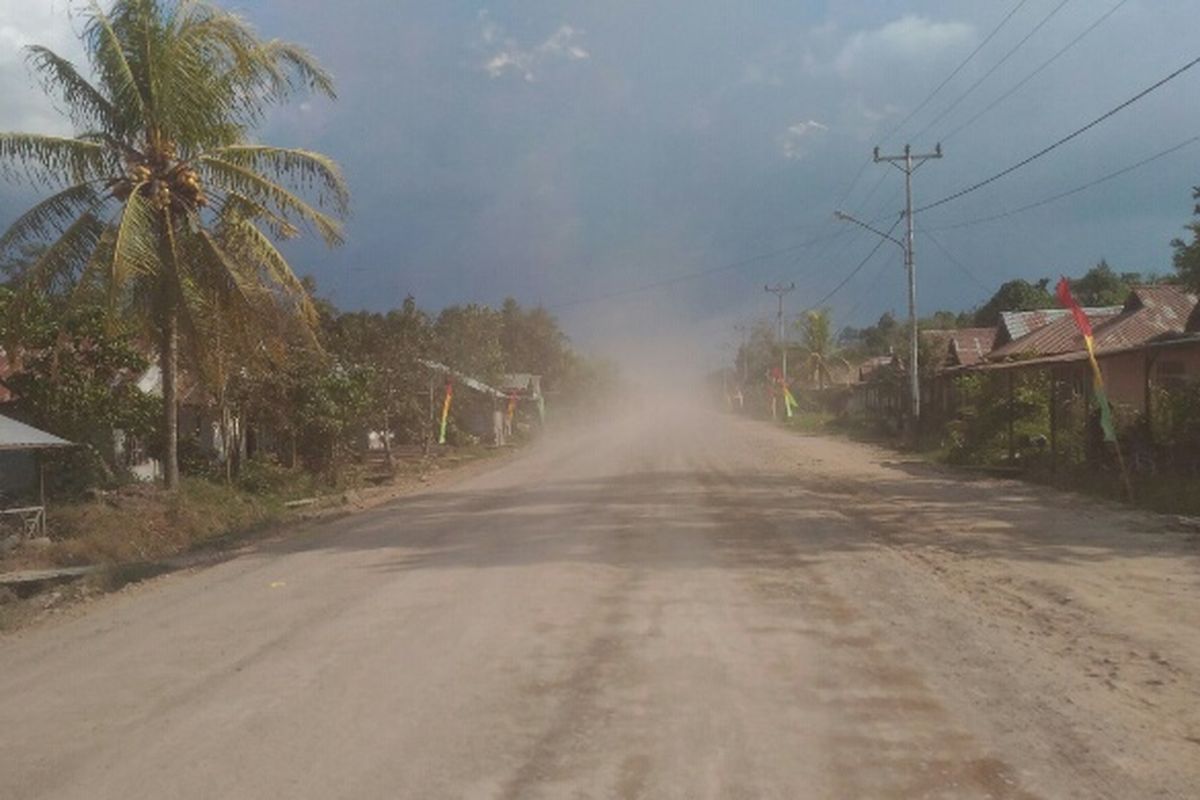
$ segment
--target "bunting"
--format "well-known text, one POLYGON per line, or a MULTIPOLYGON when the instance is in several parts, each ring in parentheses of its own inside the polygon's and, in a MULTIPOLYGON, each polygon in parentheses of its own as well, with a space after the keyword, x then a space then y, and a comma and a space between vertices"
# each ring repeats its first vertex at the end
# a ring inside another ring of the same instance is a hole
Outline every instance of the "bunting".
POLYGON ((1101 426, 1105 441, 1116 442, 1117 438, 1111 410, 1111 406, 1106 394, 1103 375, 1096 358, 1093 330, 1086 314, 1071 294, 1069 279, 1062 277, 1056 287, 1057 298, 1062 306, 1071 312, 1083 337, 1093 375, 1094 390, 1101 417, 1101 426))
POLYGON ((453 394, 453 383, 447 379, 445 390, 445 394, 440 423, 439 438, 438 442, 442 445, 446 444, 446 439, 448 420, 453 394))
POLYGON ((1056 287, 1056 293, 1060 305, 1071 311, 1077 326, 1083 337, 1086 350, 1093 375, 1094 394, 1100 414, 1100 422, 1104 440, 1114 445, 1123 480, 1129 500, 1133 501, 1134 495, 1131 481, 1123 459, 1113 419, 1111 405, 1105 390, 1103 375, 1096 357, 1093 331, 1087 315, 1071 294, 1069 279, 1062 277, 1056 287))

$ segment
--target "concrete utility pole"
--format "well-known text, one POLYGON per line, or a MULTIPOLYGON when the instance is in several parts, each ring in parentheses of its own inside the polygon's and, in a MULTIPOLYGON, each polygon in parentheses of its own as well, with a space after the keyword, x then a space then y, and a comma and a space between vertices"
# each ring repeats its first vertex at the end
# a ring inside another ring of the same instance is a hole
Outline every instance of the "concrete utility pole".
POLYGON ((874 147, 873 156, 875 163, 885 162, 894 166, 905 174, 906 206, 903 216, 906 222, 906 237, 904 243, 840 211, 835 212, 835 216, 866 228, 901 246, 904 251, 908 285, 908 301, 910 336, 910 358, 909 363, 912 418, 914 425, 913 435, 915 439, 920 418, 920 392, 918 370, 918 325, 916 311, 916 283, 914 249, 914 229, 912 187, 912 174, 928 160, 943 158, 940 142, 933 153, 914 155, 907 143, 902 154, 891 156, 881 156, 879 147, 874 147))
POLYGON ((786 285, 779 283, 774 286, 763 286, 766 293, 776 294, 778 301, 777 323, 778 329, 778 336, 782 351, 782 376, 786 385, 788 372, 787 365, 787 347, 785 337, 783 313, 783 297, 796 289, 794 282, 786 285))

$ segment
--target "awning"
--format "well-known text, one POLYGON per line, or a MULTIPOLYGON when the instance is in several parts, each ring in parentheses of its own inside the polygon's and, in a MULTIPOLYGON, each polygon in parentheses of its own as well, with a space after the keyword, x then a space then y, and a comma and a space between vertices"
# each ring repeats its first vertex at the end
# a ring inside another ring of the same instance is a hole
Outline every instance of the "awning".
POLYGON ((443 373, 451 376, 457 381, 480 393, 499 398, 506 398, 505 393, 479 380, 464 374, 444 364, 424 359, 417 359, 419 363, 434 371, 443 373))
POLYGON ((73 446, 73 443, 8 417, 0 415, 0 450, 34 450, 67 447, 73 446))

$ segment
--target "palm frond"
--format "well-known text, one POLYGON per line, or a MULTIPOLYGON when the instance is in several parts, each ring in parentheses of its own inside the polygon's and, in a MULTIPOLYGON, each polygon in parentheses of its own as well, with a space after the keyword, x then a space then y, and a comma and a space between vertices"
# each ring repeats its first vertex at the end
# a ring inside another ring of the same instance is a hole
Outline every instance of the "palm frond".
POLYGON ((106 148, 94 142, 73 138, 35 134, 0 133, 0 175, 12 180, 25 180, 37 185, 50 186, 70 185, 106 177, 112 173, 112 158, 106 148))
POLYGON ((226 192, 216 215, 221 224, 228 224, 236 220, 247 220, 264 224, 274 237, 283 240, 295 238, 299 233, 299 229, 282 216, 236 192, 226 192))
POLYGON ((225 252, 208 231, 199 229, 185 238, 184 252, 187 256, 188 269, 195 277, 197 285, 207 287, 226 306, 239 306, 244 310, 252 312, 255 305, 254 294, 260 286, 254 268, 243 264, 225 252))
POLYGON ((317 231, 331 247, 343 242, 341 225, 337 220, 313 207, 300 197, 278 184, 260 175, 250 168, 213 156, 203 156, 198 161, 206 181, 219 188, 245 196, 253 202, 270 209, 280 217, 309 225, 317 231))
POLYGON ((93 211, 107 199, 94 188, 93 183, 80 183, 61 191, 42 201, 18 218, 0 238, 0 257, 25 245, 57 238, 84 212, 93 211))
POLYGON ((82 76, 71 62, 45 47, 35 45, 26 48, 29 66, 39 75, 44 91, 58 95, 66 105, 65 112, 77 128, 92 128, 111 129, 115 127, 114 107, 101 92, 82 76))
POLYGON ((95 251, 108 226, 103 220, 93 213, 88 212, 83 214, 58 237, 24 273, 21 288, 22 294, 56 294, 68 291, 95 251))
POLYGON ((119 125, 119 134, 127 135, 141 127, 148 118, 147 112, 148 100, 143 94, 129 59, 125 44, 115 30, 112 21, 95 0, 89 0, 88 20, 83 31, 83 38, 94 67, 106 89, 113 108, 120 112, 123 124, 119 125))
POLYGON ((315 193, 317 205, 322 208, 331 207, 334 212, 342 216, 347 215, 349 204, 349 191, 342 171, 334 160, 322 154, 302 149, 276 147, 261 145, 235 145, 217 149, 207 154, 231 164, 251 169, 276 181, 284 181, 305 191, 315 193))
POLYGON ((308 292, 287 261, 271 241, 250 220, 240 220, 223 230, 221 236, 224 251, 232 258, 254 268, 260 277, 260 282, 278 288, 292 304, 296 313, 311 332, 318 320, 318 314, 308 292))
POLYGON ((108 282, 113 298, 123 289, 132 276, 147 276, 161 273, 162 267, 160 255, 159 224, 158 213, 151 201, 145 198, 140 191, 144 184, 137 184, 131 193, 116 224, 116 234, 109 267, 108 282))
POLYGON ((297 89, 297 81, 310 91, 324 95, 331 99, 337 99, 332 77, 307 50, 293 44, 277 40, 272 40, 262 45, 262 54, 264 58, 278 67, 282 67, 281 76, 273 85, 275 99, 284 100, 297 89))

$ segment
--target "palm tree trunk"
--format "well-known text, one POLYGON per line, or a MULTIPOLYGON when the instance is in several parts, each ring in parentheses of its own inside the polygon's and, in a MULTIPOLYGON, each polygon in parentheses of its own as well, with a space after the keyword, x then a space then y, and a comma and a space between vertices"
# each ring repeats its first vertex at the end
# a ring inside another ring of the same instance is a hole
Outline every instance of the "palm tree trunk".
POLYGON ((168 290, 164 292, 165 298, 163 313, 160 365, 162 381, 164 437, 163 472, 165 489, 176 490, 179 483, 178 450, 178 310, 174 302, 173 293, 168 290))

